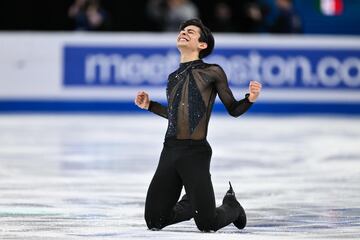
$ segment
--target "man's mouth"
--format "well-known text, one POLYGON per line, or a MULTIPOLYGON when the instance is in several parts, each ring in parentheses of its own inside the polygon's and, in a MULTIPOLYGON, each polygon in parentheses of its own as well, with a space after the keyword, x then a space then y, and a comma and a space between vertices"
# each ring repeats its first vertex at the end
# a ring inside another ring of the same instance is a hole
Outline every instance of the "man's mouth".
POLYGON ((184 41, 188 42, 189 40, 187 38, 183 37, 179 37, 178 40, 179 41, 184 41))

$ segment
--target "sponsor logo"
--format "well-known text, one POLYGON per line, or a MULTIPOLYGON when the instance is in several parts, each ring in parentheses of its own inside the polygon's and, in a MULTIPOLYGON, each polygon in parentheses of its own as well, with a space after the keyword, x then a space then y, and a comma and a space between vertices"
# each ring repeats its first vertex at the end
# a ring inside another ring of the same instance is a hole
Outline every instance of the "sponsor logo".
MULTIPOLYGON (((250 80, 259 80, 266 86, 273 88, 360 88, 360 50, 342 50, 306 49, 275 49, 271 48, 265 49, 225 48, 219 48, 204 62, 215 63, 221 65, 228 77, 230 85, 242 87, 247 85, 250 80)), ((87 47, 67 46, 64 50, 64 85, 68 87, 73 86, 90 87, 109 86, 166 85, 168 74, 174 71, 178 66, 179 55, 176 49, 165 48, 103 47, 87 47)))

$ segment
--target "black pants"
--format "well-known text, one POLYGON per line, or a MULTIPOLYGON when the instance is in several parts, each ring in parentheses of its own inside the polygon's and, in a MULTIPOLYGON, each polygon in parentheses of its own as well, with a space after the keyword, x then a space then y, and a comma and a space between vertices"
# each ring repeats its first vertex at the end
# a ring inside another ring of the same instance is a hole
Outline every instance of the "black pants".
POLYGON ((212 149, 206 140, 184 140, 172 139, 166 138, 157 169, 149 187, 147 194, 145 208, 145 219, 149 229, 161 229, 166 226, 193 218, 199 230, 204 231, 217 230, 235 221, 239 215, 240 210, 237 205, 232 205, 224 202, 220 207, 216 208, 213 188, 211 180, 210 169, 210 161, 212 153, 212 149), (187 194, 178 202, 183 185, 187 194))

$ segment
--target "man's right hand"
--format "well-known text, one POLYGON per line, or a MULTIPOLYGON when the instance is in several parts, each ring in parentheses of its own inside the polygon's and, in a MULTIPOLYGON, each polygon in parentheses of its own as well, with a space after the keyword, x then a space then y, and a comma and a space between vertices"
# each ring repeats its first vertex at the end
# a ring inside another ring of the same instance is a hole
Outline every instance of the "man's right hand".
POLYGON ((139 91, 137 94, 137 95, 135 99, 135 104, 140 108, 144 109, 148 109, 149 107, 150 101, 149 96, 146 92, 142 91, 139 91))

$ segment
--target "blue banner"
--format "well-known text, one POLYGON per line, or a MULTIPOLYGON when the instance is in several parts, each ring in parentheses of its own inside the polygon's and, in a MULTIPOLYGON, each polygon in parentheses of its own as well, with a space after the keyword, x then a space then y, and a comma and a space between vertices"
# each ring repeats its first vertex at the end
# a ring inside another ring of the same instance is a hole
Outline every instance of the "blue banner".
MULTIPOLYGON (((240 47, 222 48, 218 47, 210 57, 204 60, 210 63, 216 63, 223 67, 232 86, 241 87, 247 86, 250 80, 259 80, 266 88, 309 89, 360 89, 360 50, 342 49, 336 49, 290 48, 248 48, 240 47)), ((176 48, 162 47, 132 47, 116 46, 112 47, 86 46, 64 46, 64 75, 63 83, 65 87, 101 87, 146 86, 164 86, 167 81, 167 75, 177 69, 179 62, 179 54, 176 48)))

